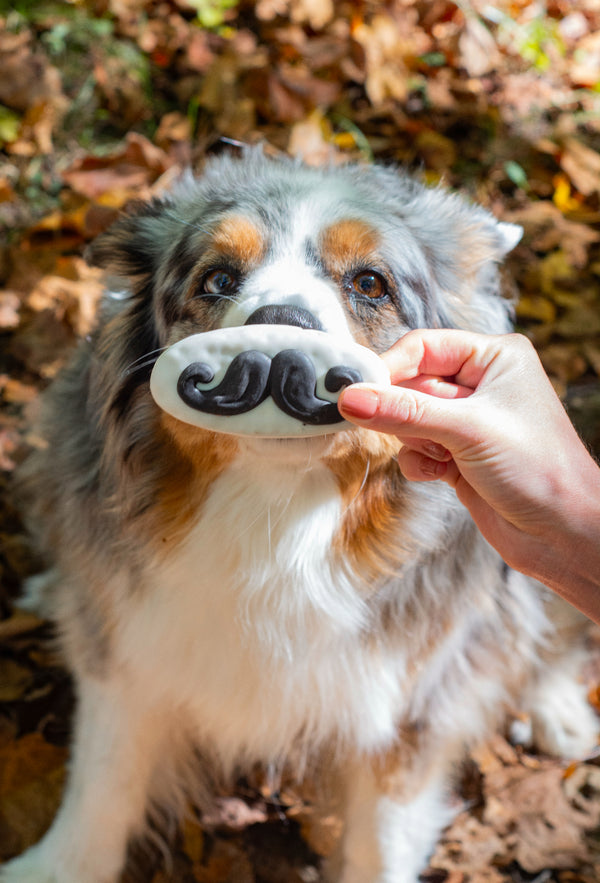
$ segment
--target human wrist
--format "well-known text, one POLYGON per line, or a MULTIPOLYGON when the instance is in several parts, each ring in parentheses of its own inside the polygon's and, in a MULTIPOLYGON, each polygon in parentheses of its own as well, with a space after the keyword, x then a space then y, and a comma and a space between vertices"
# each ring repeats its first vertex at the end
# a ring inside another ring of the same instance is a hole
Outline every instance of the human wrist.
POLYGON ((578 474, 578 482, 563 487, 550 511, 545 532, 532 539, 529 555, 529 566, 523 569, 548 586, 595 621, 600 623, 600 468, 588 457, 578 474))

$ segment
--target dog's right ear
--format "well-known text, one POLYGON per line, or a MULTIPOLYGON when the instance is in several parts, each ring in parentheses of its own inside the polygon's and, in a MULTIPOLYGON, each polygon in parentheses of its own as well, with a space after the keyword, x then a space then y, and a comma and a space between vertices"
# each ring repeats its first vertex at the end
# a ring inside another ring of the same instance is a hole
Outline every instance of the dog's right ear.
POLYGON ((85 257, 89 264, 105 269, 109 275, 128 279, 145 278, 154 273, 181 228, 173 214, 173 202, 168 198, 158 198, 151 201, 133 203, 124 215, 91 243, 86 250, 85 257))

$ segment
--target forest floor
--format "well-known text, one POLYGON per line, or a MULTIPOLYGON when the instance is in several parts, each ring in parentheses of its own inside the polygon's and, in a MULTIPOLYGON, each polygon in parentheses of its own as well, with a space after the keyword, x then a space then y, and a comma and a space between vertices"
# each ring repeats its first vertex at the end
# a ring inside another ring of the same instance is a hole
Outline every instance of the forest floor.
MULTIPOLYGON (((459 189, 503 219, 522 224, 526 234, 507 261, 518 292, 516 326, 529 335, 579 430, 595 452, 600 453, 600 9, 599 0, 502 0, 492 6, 482 1, 334 0, 15 0, 0 0, 0 625, 0 860, 20 851, 39 837, 57 808, 63 781, 73 700, 70 682, 53 649, 50 626, 14 605, 23 580, 38 568, 28 544, 11 491, 12 472, 37 442, 33 427, 39 395, 92 324, 102 280, 82 259, 86 244, 112 222, 128 201, 161 192, 187 165, 199 170, 206 155, 236 142, 257 143, 316 162, 352 159, 401 163, 427 182, 459 189)), ((423 878, 430 883, 592 883, 600 879, 600 765, 596 756, 568 764, 517 748, 500 735, 472 755, 457 786, 456 799, 462 809, 438 847, 423 878)), ((257 771, 232 794, 221 795, 199 826, 190 818, 174 836, 170 870, 156 849, 139 856, 143 882, 296 883, 320 880, 320 863, 336 839, 337 819, 316 819, 308 792, 285 787, 273 794, 257 771)), ((600 665, 586 671, 591 703, 600 711, 600 665)), ((596 658, 600 656, 600 636, 592 628, 589 639, 596 658)))

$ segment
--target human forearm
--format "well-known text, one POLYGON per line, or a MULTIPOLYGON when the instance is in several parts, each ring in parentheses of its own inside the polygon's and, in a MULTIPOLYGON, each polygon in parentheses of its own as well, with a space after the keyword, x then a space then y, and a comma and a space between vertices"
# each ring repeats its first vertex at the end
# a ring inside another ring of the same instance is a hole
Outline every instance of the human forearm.
POLYGON ((593 463, 586 473, 589 479, 588 486, 577 492, 574 488, 564 506, 553 508, 551 526, 545 534, 531 538, 526 559, 516 562, 514 566, 548 586, 600 625, 600 469, 593 463))

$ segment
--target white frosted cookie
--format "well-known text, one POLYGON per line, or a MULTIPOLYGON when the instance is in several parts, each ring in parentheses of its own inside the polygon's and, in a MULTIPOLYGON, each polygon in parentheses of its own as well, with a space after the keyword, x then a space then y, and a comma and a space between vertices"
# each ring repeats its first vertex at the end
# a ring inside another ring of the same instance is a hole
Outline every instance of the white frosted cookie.
POLYGON ((189 336, 174 344, 162 353, 154 366, 150 381, 151 395, 161 408, 179 420, 199 427, 230 434, 277 438, 323 435, 348 428, 349 424, 340 417, 336 403, 341 389, 353 382, 391 383, 389 373, 383 361, 374 352, 349 340, 336 338, 324 332, 277 324, 256 324, 225 328, 189 336))

